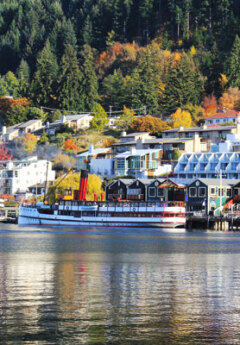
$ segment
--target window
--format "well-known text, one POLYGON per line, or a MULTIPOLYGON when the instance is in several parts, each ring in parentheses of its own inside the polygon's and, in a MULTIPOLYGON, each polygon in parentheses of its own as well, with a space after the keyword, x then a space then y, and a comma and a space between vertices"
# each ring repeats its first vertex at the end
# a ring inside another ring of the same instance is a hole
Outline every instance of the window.
POLYGON ((162 188, 158 188, 158 195, 159 197, 163 197, 164 195, 164 189, 162 188))
POLYGON ((216 187, 215 189, 214 187, 210 189, 210 193, 211 195, 215 195, 216 193, 216 187))
POLYGON ((223 188, 219 188, 218 193, 219 196, 223 196, 223 188))
POLYGON ((198 192, 199 197, 205 197, 206 195, 206 188, 204 187, 199 187, 198 192))
POLYGON ((229 197, 233 196, 232 195, 232 191, 229 187, 226 192, 226 196, 229 197))
POLYGON ((150 197, 155 197, 156 195, 156 188, 154 187, 149 187, 149 192, 148 193, 150 197))
POLYGON ((189 196, 192 197, 196 197, 197 195, 196 187, 190 187, 189 190, 189 196))
POLYGON ((117 169, 124 169, 125 167, 125 159, 123 158, 118 158, 117 161, 117 169))

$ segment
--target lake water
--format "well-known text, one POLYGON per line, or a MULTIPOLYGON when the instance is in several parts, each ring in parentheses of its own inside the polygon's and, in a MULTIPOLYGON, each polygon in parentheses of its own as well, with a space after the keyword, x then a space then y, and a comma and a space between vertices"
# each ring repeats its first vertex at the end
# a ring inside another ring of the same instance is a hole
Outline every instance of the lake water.
POLYGON ((24 229, 18 230, 17 225, 1 225, 0 232, 0 344, 6 345, 19 344, 41 345, 52 344, 189 344, 240 344, 240 233, 187 232, 182 234, 163 233, 159 230, 86 230, 74 231, 70 229, 24 229))

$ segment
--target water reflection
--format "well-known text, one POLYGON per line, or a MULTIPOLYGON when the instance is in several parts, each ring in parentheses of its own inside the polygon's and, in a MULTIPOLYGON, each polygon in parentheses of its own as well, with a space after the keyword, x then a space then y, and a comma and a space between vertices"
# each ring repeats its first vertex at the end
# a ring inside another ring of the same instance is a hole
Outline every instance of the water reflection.
POLYGON ((88 233, 80 234, 9 234, 1 233, 0 238, 0 343, 11 344, 124 344, 144 343, 155 344, 238 344, 240 339, 240 315, 239 311, 240 301, 240 269, 239 265, 240 255, 236 247, 240 242, 240 235, 230 234, 225 236, 204 234, 187 234, 183 236, 170 236, 153 233, 148 235, 127 237, 111 233, 97 234, 88 233))

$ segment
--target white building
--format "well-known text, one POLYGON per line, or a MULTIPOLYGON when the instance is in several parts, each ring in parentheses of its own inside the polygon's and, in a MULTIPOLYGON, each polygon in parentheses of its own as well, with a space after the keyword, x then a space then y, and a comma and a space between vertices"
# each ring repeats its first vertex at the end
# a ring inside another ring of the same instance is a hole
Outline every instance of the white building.
POLYGON ((82 129, 86 129, 90 127, 90 124, 93 118, 93 116, 87 113, 85 114, 63 115, 61 117, 61 119, 54 121, 56 122, 51 123, 47 123, 46 127, 45 129, 47 134, 50 135, 54 136, 56 132, 60 127, 63 124, 73 128, 75 132, 82 129))
POLYGON ((36 156, 32 156, 23 160, 8 161, 4 161, 0 162, 0 176, 1 180, 0 187, 0 194, 10 194, 23 193, 27 191, 29 187, 35 184, 40 184, 47 180, 48 181, 55 181, 55 171, 52 170, 52 165, 50 161, 44 160, 38 160, 36 156))
POLYGON ((28 133, 33 133, 39 130, 43 127, 41 119, 35 119, 14 125, 9 127, 3 126, 0 135, 0 139, 5 142, 10 141, 16 138, 17 137, 26 135, 28 133))

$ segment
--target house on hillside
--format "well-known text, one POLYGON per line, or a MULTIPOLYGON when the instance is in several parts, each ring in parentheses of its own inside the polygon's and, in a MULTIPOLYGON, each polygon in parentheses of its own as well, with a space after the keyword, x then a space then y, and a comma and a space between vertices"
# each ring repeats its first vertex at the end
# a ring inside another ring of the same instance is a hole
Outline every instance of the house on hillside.
POLYGON ((28 133, 33 133, 33 134, 43 128, 42 121, 41 119, 34 119, 25 122, 14 125, 9 127, 3 126, 1 131, 0 133, 0 137, 3 142, 8 142, 20 136, 24 136, 28 133))
POLYGON ((79 130, 86 129, 90 127, 90 123, 91 123, 93 116, 87 113, 85 114, 66 115, 62 115, 60 119, 52 123, 47 123, 45 130, 46 130, 47 135, 51 136, 55 136, 56 131, 64 124, 72 128, 76 132, 79 130))
POLYGON ((229 111, 226 111, 218 112, 215 114, 211 116, 205 117, 204 120, 205 125, 217 125, 230 123, 235 124, 240 117, 240 112, 233 110, 229 111))

